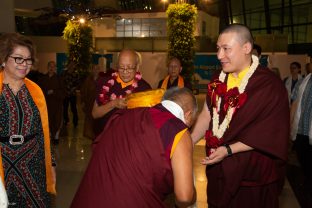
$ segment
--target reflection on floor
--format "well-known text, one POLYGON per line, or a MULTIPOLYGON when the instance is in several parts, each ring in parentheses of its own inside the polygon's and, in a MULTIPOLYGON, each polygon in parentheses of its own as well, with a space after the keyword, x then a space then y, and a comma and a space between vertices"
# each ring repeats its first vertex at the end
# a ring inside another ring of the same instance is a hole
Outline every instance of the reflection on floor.
MULTIPOLYGON (((91 155, 91 140, 87 139, 82 136, 83 120, 83 116, 80 111, 79 115, 80 120, 77 128, 74 128, 71 123, 64 127, 62 131, 59 144, 55 146, 57 163, 57 191, 58 193, 55 202, 57 208, 65 208, 69 207, 72 199, 80 182, 91 155)), ((197 200, 197 208, 207 208, 206 197, 206 188, 207 180, 205 174, 205 167, 198 162, 205 156, 204 149, 204 141, 200 141, 195 147, 194 154, 194 170, 196 178, 197 200)), ((299 204, 287 180, 285 186, 280 198, 280 208, 300 208, 299 204)), ((204 95, 198 95, 199 106, 201 106, 204 99, 204 95)))

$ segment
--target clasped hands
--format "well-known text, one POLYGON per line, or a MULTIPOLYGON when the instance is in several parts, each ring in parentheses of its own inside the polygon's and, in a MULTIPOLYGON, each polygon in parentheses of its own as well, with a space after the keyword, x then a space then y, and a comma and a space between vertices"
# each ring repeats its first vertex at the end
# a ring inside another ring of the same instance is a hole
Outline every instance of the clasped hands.
POLYGON ((207 157, 203 159, 202 159, 200 163, 203 165, 210 165, 215 164, 221 161, 226 157, 228 156, 228 153, 226 147, 222 146, 219 147, 215 149, 211 149, 211 154, 207 157))
POLYGON ((117 108, 122 109, 126 108, 127 106, 126 98, 117 98, 111 101, 112 105, 113 108, 117 108))

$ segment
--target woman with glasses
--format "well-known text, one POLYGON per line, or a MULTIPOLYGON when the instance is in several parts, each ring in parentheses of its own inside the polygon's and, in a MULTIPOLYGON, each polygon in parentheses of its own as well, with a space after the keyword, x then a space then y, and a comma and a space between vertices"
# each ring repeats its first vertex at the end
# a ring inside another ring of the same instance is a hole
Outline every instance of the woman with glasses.
POLYGON ((9 202, 9 205, 16 207, 51 207, 49 193, 55 193, 55 170, 52 166, 55 164, 51 157, 48 117, 45 99, 43 93, 37 84, 25 78, 28 73, 35 62, 35 52, 34 47, 31 41, 25 37, 16 33, 0 35, 0 63, 1 67, 0 72, 0 147, 1 151, 0 160, 0 175, 4 180, 9 202))
POLYGON ((98 119, 95 122, 95 127, 94 131, 96 136, 100 134, 104 128, 106 123, 110 117, 117 109, 121 109, 126 108, 127 104, 126 99, 126 95, 130 94, 134 92, 138 92, 148 90, 152 88, 142 77, 138 70, 139 58, 138 54, 133 50, 125 49, 120 52, 118 59, 117 71, 109 77, 103 77, 98 79, 97 86, 97 96, 92 110, 92 114, 93 118, 98 119))

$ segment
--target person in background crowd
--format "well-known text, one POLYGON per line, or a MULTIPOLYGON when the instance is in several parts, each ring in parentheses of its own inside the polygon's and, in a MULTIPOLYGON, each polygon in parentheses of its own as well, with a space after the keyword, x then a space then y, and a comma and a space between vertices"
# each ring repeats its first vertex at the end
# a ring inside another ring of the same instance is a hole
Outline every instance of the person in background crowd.
POLYGON ((312 133, 312 82, 311 73, 309 73, 301 82, 299 86, 294 91, 293 101, 291 108, 291 123, 292 129, 291 136, 294 143, 294 148, 297 154, 298 159, 303 171, 305 178, 304 185, 312 196, 312 133))
POLYGON ((40 72, 39 71, 36 67, 31 67, 31 69, 29 73, 28 73, 26 77, 40 86, 40 84, 42 83, 41 80, 42 76, 43 78, 43 74, 40 72))
POLYGON ((289 101, 290 105, 293 102, 292 97, 293 90, 300 82, 301 79, 302 81, 301 70, 301 64, 298 62, 292 62, 290 65, 290 70, 291 76, 287 77, 284 79, 284 83, 288 93, 289 101))
POLYGON ((104 128, 109 118, 117 109, 121 109, 126 108, 127 104, 126 99, 126 95, 136 92, 150 90, 151 86, 143 79, 138 69, 139 59, 137 53, 133 50, 125 49, 120 52, 118 59, 117 72, 112 73, 110 77, 104 77, 98 79, 97 88, 97 97, 95 101, 93 106, 92 113, 93 118, 97 119, 95 122, 95 136, 99 135, 104 128))
POLYGON ((307 63, 305 67, 306 73, 307 76, 309 74, 312 73, 312 63, 307 63))
POLYGON ((196 100, 192 93, 189 89, 176 87, 167 90, 161 103, 153 107, 144 107, 117 111, 110 119, 107 126, 94 143, 94 148, 91 160, 71 205, 72 208, 88 208, 111 207, 121 208, 136 207, 153 207, 161 208, 167 207, 164 203, 165 196, 173 192, 175 193, 176 203, 176 207, 187 207, 196 201, 196 192, 193 181, 193 167, 192 169, 193 148, 192 141, 188 129, 192 124, 195 118, 197 110, 197 105, 196 100))
POLYGON ((91 71, 88 77, 86 78, 81 86, 80 90, 81 96, 82 109, 85 115, 84 122, 83 136, 93 140, 95 138, 94 131, 94 120, 92 116, 92 111, 94 102, 96 98, 96 80, 97 80, 99 76, 105 76, 104 72, 102 73, 99 65, 93 65, 91 69, 91 71))
POLYGON ((0 164, 0 175, 4 180, 10 206, 19 207, 51 207, 50 197, 49 193, 56 193, 55 188, 56 181, 55 172, 55 162, 51 154, 49 131, 48 116, 44 95, 39 86, 25 77, 29 73, 30 69, 35 63, 35 52, 33 44, 29 39, 16 33, 8 33, 0 36, 0 64, 1 68, 0 73, 0 143, 1 147, 0 164))
POLYGON ((76 69, 76 63, 72 61, 70 61, 66 69, 63 74, 63 78, 65 85, 65 97, 63 103, 63 121, 66 126, 69 121, 68 110, 69 104, 73 117, 73 124, 75 128, 77 127, 78 123, 77 100, 77 92, 76 92, 79 87, 80 81, 80 76, 77 70, 76 69))
POLYGON ((177 58, 174 57, 170 59, 168 65, 168 74, 165 79, 161 80, 158 85, 158 88, 168 89, 172 87, 178 86, 179 87, 186 87, 192 90, 192 85, 183 78, 180 74, 182 70, 181 61, 177 58))
POLYGON ((50 136, 53 143, 57 144, 59 141, 59 135, 62 124, 63 108, 62 104, 64 99, 64 90, 65 88, 62 79, 57 75, 56 70, 56 63, 53 61, 49 61, 48 64, 48 70, 47 74, 43 76, 40 82, 42 84, 40 84, 45 96, 47 105, 49 118, 50 136))
POLYGON ((217 56, 222 66, 222 71, 215 76, 209 85, 206 100, 192 132, 192 138, 195 143, 204 136, 206 140, 206 149, 207 157, 202 160, 202 165, 207 165, 206 174, 208 179, 207 196, 209 208, 261 208, 266 207, 277 208, 279 203, 278 195, 281 191, 285 172, 289 135, 289 105, 287 99, 287 93, 282 81, 267 68, 260 67, 258 58, 251 54, 253 42, 251 32, 246 26, 239 24, 232 24, 223 30, 219 36, 217 43, 217 56))

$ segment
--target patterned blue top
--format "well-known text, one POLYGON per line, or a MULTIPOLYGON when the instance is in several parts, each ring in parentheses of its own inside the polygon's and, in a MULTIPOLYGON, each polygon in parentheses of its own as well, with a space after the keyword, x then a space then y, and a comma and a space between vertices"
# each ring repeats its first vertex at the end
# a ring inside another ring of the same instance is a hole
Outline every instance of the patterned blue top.
POLYGON ((298 134, 309 136, 309 130, 311 125, 312 117, 312 78, 311 76, 307 84, 303 93, 303 95, 301 103, 301 113, 298 128, 298 134))

